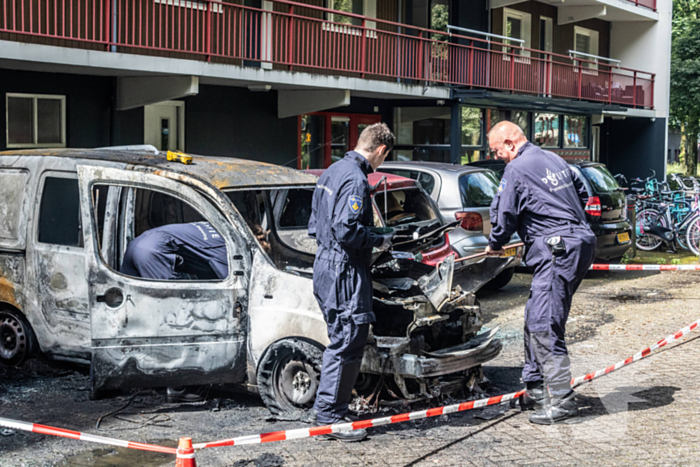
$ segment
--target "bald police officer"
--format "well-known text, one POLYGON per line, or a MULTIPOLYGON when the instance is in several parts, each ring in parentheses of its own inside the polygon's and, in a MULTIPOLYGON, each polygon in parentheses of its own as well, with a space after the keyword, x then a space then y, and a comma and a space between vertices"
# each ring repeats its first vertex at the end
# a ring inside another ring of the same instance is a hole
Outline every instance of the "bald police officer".
MULTIPOLYGON (((344 158, 327 169, 320 178, 313 195, 312 212, 309 223, 309 235, 316 238, 318 246, 313 273, 314 294, 325 318, 330 342, 323 355, 322 370, 314 408, 318 424, 332 424, 347 419, 349 399, 359 372, 370 324, 376 320, 372 308, 372 286, 370 274, 372 248, 388 249, 393 236, 376 234, 367 228, 373 225, 373 215, 367 175, 379 167, 393 147, 396 138, 385 124, 374 124, 366 128, 360 135, 356 149, 347 153, 344 158)), ((360 441, 368 435, 364 429, 350 432, 329 434, 325 437, 344 441, 360 441)))
POLYGON ((525 309, 525 364, 521 375, 528 389, 519 400, 521 409, 536 409, 528 419, 535 424, 553 424, 566 422, 578 417, 578 410, 571 387, 570 362, 565 341, 565 328, 573 296, 594 259, 596 238, 588 225, 583 208, 588 196, 582 183, 563 159, 528 142, 521 129, 511 122, 500 122, 488 134, 490 149, 497 159, 505 161, 507 165, 491 208, 492 227, 487 254, 497 256, 516 230, 526 245, 526 264, 534 270, 530 296, 525 309))

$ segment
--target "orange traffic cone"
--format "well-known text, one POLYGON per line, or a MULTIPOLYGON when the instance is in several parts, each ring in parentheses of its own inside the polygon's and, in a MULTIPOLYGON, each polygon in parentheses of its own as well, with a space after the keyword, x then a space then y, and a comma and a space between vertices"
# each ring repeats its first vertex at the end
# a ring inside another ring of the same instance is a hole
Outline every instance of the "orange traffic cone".
POLYGON ((182 437, 179 441, 179 445, 177 450, 177 454, 176 467, 196 467, 196 464, 194 450, 192 443, 192 439, 188 437, 182 437))

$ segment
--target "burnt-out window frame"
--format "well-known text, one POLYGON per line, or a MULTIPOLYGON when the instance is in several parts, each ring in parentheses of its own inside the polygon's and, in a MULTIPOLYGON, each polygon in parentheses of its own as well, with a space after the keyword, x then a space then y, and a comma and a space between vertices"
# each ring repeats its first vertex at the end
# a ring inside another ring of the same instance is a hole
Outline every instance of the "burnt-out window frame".
MULTIPOLYGON (((386 193, 390 193, 400 191, 408 191, 413 190, 421 192, 425 195, 427 201, 431 209, 435 215, 435 219, 429 219, 411 222, 410 224, 425 223, 437 221, 443 226, 446 222, 441 213, 436 203, 426 191, 416 186, 409 186, 407 187, 403 187, 388 189, 386 193)), ((380 189, 376 194, 371 196, 371 200, 373 208, 373 214, 375 226, 380 227, 388 227, 399 228, 403 225, 408 225, 406 224, 396 224, 392 226, 387 226, 387 220, 382 215, 383 202, 381 206, 376 197, 384 194, 384 190, 380 189), (376 224, 376 220, 380 220, 381 225, 376 224)))
POLYGON ((42 174, 40 185, 41 188, 37 198, 37 203, 35 227, 35 238, 37 242, 42 244, 76 249, 79 250, 84 250, 84 242, 82 220, 82 210, 80 201, 79 182, 77 177, 77 173, 73 172, 49 171, 42 174), (77 228, 78 236, 78 245, 73 244, 59 243, 42 239, 42 223, 44 211, 44 197, 46 193, 48 179, 63 179, 75 181, 75 186, 77 190, 77 206, 78 214, 77 218, 78 222, 77 228))
MULTIPOLYGON (((92 180, 89 185, 89 189, 92 194, 96 186, 120 187, 123 191, 118 204, 117 233, 115 239, 118 243, 115 248, 124 240, 125 236, 122 226, 128 225, 127 221, 122 220, 121 216, 129 215, 134 216, 135 205, 122 205, 122 197, 128 199, 127 190, 131 188, 135 190, 147 190, 173 197, 182 202, 187 204, 217 231, 226 244, 228 269, 228 276, 222 279, 192 279, 170 280, 146 278, 125 274, 111 265, 103 256, 101 241, 96 244, 98 259, 105 268, 118 275, 138 281, 157 283, 179 284, 188 283, 219 284, 233 280, 235 273, 232 260, 233 256, 231 248, 236 247, 235 239, 228 239, 219 226, 213 222, 188 200, 178 193, 165 188, 143 183, 132 183, 119 180, 92 180)), ((90 218, 93 232, 97 232, 97 228, 94 210, 91 210, 90 218)), ((123 251, 118 251, 117 262, 120 270, 123 260, 123 254, 126 250, 126 244, 123 251)), ((227 217, 212 204, 225 222, 227 217)), ((209 202, 205 196, 199 193, 205 202, 209 202)), ((135 202, 136 195, 134 193, 133 198, 135 202)), ((129 242, 133 241, 133 237, 129 242)))

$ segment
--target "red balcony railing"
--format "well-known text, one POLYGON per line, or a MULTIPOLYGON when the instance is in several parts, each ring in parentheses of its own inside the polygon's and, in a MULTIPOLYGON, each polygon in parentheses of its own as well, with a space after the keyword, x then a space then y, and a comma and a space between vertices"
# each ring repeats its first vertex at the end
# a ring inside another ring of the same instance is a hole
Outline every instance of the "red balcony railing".
POLYGON ((435 85, 455 85, 652 108, 654 78, 653 74, 531 49, 525 49, 478 39, 355 15, 285 0, 274 0, 275 11, 270 11, 214 0, 0 0, 0 39, 27 41, 26 36, 36 36, 32 41, 67 47, 85 47, 129 53, 204 60, 243 65, 253 62, 268 63, 277 68, 329 74, 343 74, 371 79, 401 79, 435 85), (322 19, 330 14, 350 18, 358 24, 348 24, 322 19))
POLYGON ((649 9, 653 11, 657 11, 656 8, 656 0, 625 0, 631 3, 634 3, 635 5, 644 7, 649 9))

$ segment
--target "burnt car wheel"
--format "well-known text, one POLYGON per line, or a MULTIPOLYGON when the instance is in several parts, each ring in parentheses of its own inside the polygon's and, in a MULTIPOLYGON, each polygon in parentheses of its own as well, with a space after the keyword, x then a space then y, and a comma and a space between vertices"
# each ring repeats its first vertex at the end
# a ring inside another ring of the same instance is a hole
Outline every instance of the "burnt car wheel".
POLYGON ((308 410, 312 408, 316 395, 320 379, 323 352, 319 347, 301 339, 286 339, 274 343, 264 355, 258 367, 257 379, 259 391, 263 401, 273 415, 287 419, 305 419, 308 410))
POLYGON ((30 326, 25 319, 19 312, 9 309, 0 309, 0 363, 10 366, 20 364, 29 358, 34 352, 37 347, 35 336, 30 326))
POLYGON ((508 268, 503 271, 490 281, 482 287, 485 289, 494 291, 498 290, 504 287, 512 280, 514 273, 515 268, 508 268))

